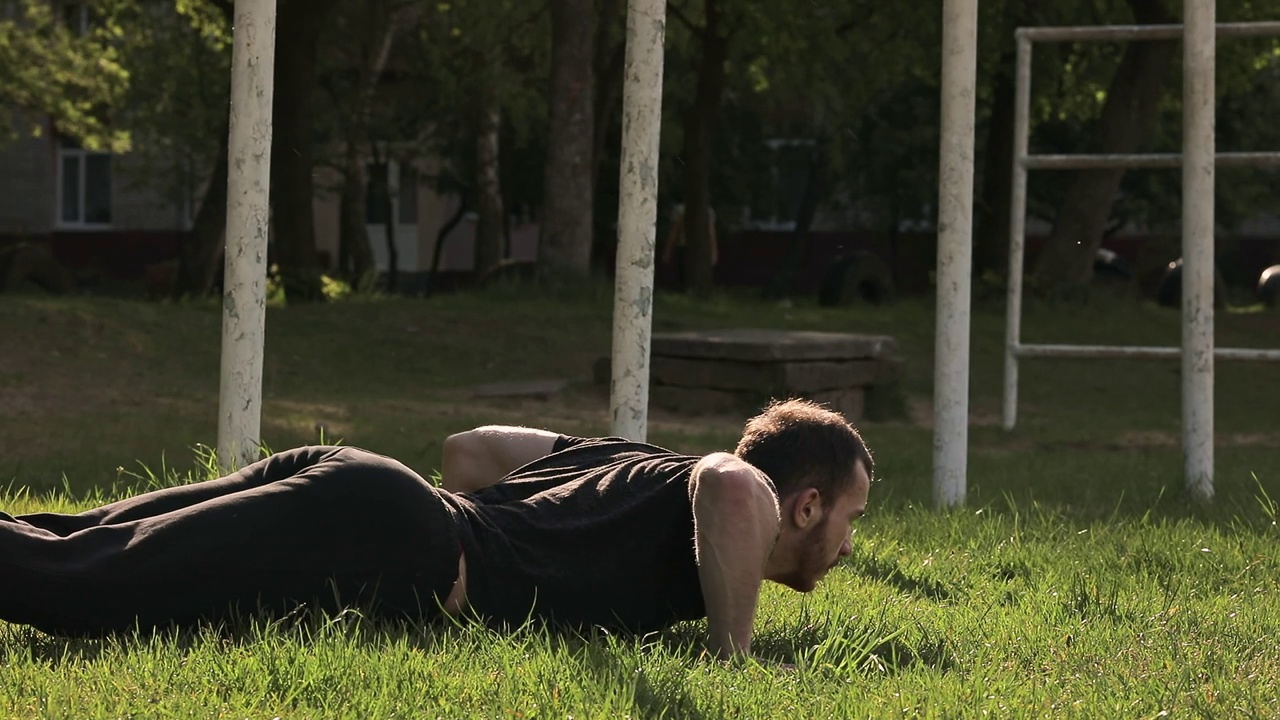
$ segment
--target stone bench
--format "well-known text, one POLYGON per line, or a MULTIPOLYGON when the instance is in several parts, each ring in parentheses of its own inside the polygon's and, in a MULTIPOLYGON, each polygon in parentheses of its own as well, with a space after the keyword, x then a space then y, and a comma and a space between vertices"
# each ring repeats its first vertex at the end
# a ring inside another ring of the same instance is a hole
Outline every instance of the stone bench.
POLYGON ((651 350, 650 398, 654 406, 689 414, 729 412, 754 415, 770 398, 802 397, 828 405, 854 423, 863 417, 868 394, 893 385, 901 376, 903 361, 897 356, 897 342, 893 337, 831 332, 746 329, 719 330, 653 334, 651 350))

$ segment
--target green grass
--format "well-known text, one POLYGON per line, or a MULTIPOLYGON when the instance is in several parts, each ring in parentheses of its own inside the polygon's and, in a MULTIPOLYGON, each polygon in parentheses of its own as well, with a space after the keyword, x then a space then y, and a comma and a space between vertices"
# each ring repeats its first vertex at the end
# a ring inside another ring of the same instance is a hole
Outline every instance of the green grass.
MULTIPOLYGON (((531 628, 501 636, 479 628, 378 626, 353 617, 175 636, 66 640, 0 624, 0 717, 959 717, 1280 717, 1280 427, 1280 367, 1218 363, 1216 502, 1196 508, 1182 496, 1177 362, 1039 360, 1023 364, 1021 424, 1012 434, 998 428, 1004 322, 1000 306, 975 307, 967 506, 943 513, 930 509, 932 432, 926 422, 932 375, 932 300, 908 300, 889 308, 834 311, 721 297, 708 302, 659 297, 656 329, 752 325, 889 333, 898 338, 907 361, 903 390, 915 411, 911 419, 863 423, 879 467, 869 515, 857 525, 853 554, 810 596, 766 587, 755 648, 771 661, 759 666, 727 667, 702 657, 700 622, 646 638, 557 636, 531 628)), ((599 285, 579 292, 526 297, 511 287, 486 294, 272 309, 268 317, 265 441, 276 449, 318 439, 317 425, 333 437, 404 459, 426 475, 436 468, 443 434, 484 422, 522 422, 575 432, 608 431, 607 399, 589 383, 591 361, 609 352, 609 293, 599 285), (572 390, 553 400, 477 400, 467 389, 476 383, 552 377, 576 380, 572 390)), ((0 507, 14 514, 42 508, 65 511, 205 472, 194 446, 216 438, 218 315, 213 305, 153 305, 105 300, 0 299, 0 333, 14 340, 0 357, 0 483, 11 486, 0 507)), ((1145 304, 1027 308, 1024 338, 1030 342, 1178 344, 1177 315, 1145 304)), ((684 418, 654 411, 651 439, 697 453, 732 445, 742 417, 684 418)), ((1280 346, 1280 315, 1232 312, 1218 316, 1218 343, 1239 346, 1280 346)))
POLYGON ((0 629, 0 715, 58 717, 188 716, 209 717, 806 717, 985 716, 1154 717, 1163 710, 1176 716, 1275 717, 1280 711, 1280 582, 1274 505, 1261 504, 1226 524, 1151 516, 1087 521, 1035 504, 938 513, 915 506, 877 513, 858 526, 854 554, 814 593, 806 597, 770 586, 764 594, 756 647, 767 659, 796 663, 794 671, 775 665, 727 667, 700 656, 701 622, 678 627, 660 636, 637 638, 555 636, 530 628, 506 635, 475 628, 404 628, 373 625, 352 617, 288 627, 247 626, 234 632, 66 641, 17 628, 0 629))

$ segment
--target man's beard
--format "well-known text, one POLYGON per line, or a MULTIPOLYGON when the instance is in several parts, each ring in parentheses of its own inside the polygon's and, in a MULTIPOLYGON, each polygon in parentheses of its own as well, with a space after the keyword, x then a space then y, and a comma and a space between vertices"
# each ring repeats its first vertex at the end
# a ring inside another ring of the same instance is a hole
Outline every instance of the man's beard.
POLYGON ((814 589, 817 583, 834 565, 835 561, 827 555, 825 543, 830 516, 826 515, 818 525, 807 530, 799 541, 798 560, 795 568, 778 580, 781 584, 801 592, 808 592, 814 589))

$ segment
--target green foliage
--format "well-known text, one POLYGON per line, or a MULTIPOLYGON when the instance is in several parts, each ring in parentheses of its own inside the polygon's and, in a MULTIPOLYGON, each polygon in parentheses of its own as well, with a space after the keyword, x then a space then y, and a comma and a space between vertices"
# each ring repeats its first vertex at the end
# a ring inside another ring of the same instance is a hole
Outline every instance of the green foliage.
MULTIPOLYGON (((549 13, 545 3, 528 4, 509 0, 456 0, 420 3, 394 48, 387 80, 379 88, 371 119, 371 139, 386 144, 398 159, 428 158, 440 162, 437 176, 424 178, 446 193, 473 182, 477 101, 483 87, 497 94, 502 110, 504 164, 511 153, 532 145, 544 146, 550 43, 549 13)), ((327 114, 320 122, 323 137, 336 138, 352 88, 352 60, 360 50, 356 28, 369 4, 349 3, 341 6, 338 19, 322 41, 333 51, 321 55, 322 73, 329 78, 327 114)), ((514 175, 508 165, 502 167, 511 205, 540 202, 541 170, 514 175)))
POLYGON ((331 302, 341 300, 351 296, 353 289, 351 284, 339 278, 332 277, 328 275, 323 275, 321 279, 322 283, 322 292, 326 300, 331 302))
POLYGON ((81 17, 63 18, 60 6, 38 0, 18 0, 0 9, 12 11, 7 15, 0 12, 0 141, 24 134, 40 135, 45 117, 50 118, 56 131, 75 139, 87 149, 121 152, 132 147, 129 130, 120 126, 118 114, 130 85, 130 73, 122 60, 120 48, 128 34, 119 16, 120 2, 95 3, 82 32, 81 17))
POLYGON ((120 117, 138 139, 127 166, 126 180, 164 191, 176 205, 199 203, 198 190, 208 176, 228 129, 231 58, 231 27, 228 17, 209 0, 182 0, 174 4, 135 0, 121 10, 121 20, 130 28, 121 48, 122 60, 130 70, 133 81, 124 99, 120 117))

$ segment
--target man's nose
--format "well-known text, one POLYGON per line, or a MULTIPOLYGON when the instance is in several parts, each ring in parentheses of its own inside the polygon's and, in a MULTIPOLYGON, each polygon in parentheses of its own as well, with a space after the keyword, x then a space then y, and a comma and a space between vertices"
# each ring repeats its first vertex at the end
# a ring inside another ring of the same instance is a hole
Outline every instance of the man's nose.
POLYGON ((846 536, 846 537, 842 543, 839 553, 840 557, 846 557, 851 554, 852 551, 850 538, 846 536))

